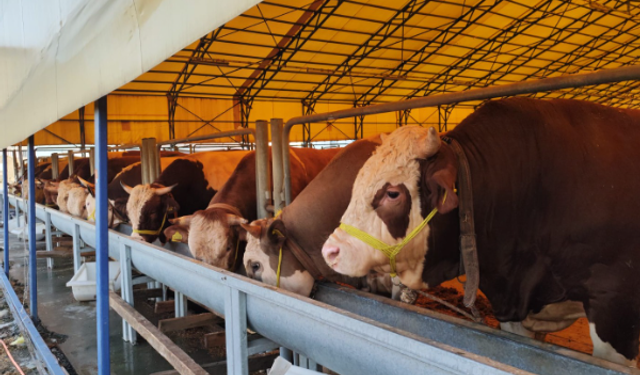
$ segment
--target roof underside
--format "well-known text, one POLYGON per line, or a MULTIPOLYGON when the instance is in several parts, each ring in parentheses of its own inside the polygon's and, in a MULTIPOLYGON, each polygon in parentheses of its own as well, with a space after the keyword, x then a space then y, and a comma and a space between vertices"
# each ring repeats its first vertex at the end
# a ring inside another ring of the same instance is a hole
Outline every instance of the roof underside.
MULTIPOLYGON (((306 3, 290 0, 270 0, 262 2, 168 59, 134 81, 120 88, 115 93, 189 96, 246 100, 295 101, 312 110, 317 102, 332 102, 359 106, 448 92, 635 64, 639 56, 638 23, 640 8, 632 1, 564 1, 492 0, 448 1, 320 0, 306 3)), ((638 107, 638 82, 626 82, 537 94, 538 97, 559 97, 584 99, 617 106, 638 107)))

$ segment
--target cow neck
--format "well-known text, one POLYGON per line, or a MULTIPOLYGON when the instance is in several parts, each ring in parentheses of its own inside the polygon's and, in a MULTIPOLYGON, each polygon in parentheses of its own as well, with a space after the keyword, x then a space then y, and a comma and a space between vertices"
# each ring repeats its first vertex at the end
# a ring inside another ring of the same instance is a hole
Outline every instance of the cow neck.
POLYGON ((474 305, 479 285, 479 268, 474 220, 472 187, 471 176, 469 165, 466 155, 460 145, 455 139, 444 137, 441 139, 449 145, 456 155, 458 163, 458 184, 460 235, 460 242, 461 264, 464 269, 463 271, 466 275, 466 281, 464 285, 464 304, 468 309, 474 305))
POLYGON ((225 210, 234 215, 238 216, 242 218, 243 216, 241 212, 235 207, 228 204, 222 203, 213 203, 207 208, 217 208, 225 210))
MULTIPOLYGON (((298 261, 311 275, 315 280, 320 280, 324 278, 324 276, 320 270, 316 266, 313 260, 297 243, 291 236, 287 236, 285 242, 282 246, 291 251, 291 252, 298 261)), ((284 220, 282 213, 279 215, 279 219, 284 220)))

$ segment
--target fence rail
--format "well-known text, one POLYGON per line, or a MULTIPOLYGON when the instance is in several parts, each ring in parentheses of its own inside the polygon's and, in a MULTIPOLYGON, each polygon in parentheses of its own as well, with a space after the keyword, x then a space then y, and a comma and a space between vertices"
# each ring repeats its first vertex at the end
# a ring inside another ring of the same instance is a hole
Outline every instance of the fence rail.
MULTIPOLYGON (((416 308, 404 306, 397 302, 351 290, 325 285, 319 287, 314 301, 202 263, 187 256, 157 246, 132 239, 124 233, 109 230, 109 257, 121 260, 121 247, 130 250, 131 265, 141 272, 226 317, 229 374, 243 373, 246 368, 248 352, 244 327, 248 327, 274 342, 291 349, 341 374, 416 373, 451 374, 603 374, 640 374, 637 370, 617 365, 576 352, 487 328, 473 323, 465 322, 416 308)), ((94 224, 41 205, 36 205, 36 217, 43 221, 49 219, 52 225, 64 233, 73 234, 85 244, 94 248, 96 239, 94 224)), ((24 211, 26 203, 23 199, 10 195, 9 202, 24 211)))

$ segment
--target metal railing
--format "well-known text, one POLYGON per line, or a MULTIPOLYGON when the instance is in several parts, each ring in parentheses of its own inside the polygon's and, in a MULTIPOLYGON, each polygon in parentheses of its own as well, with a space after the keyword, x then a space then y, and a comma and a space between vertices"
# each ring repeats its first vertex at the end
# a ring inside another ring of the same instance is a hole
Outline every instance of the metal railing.
POLYGON ((289 205, 292 199, 291 192, 291 176, 289 151, 290 133, 293 126, 308 123, 339 120, 343 118, 390 112, 477 100, 482 100, 500 97, 526 94, 614 82, 640 79, 640 65, 610 69, 604 69, 596 72, 570 75, 526 81, 459 92, 421 97, 403 101, 352 108, 338 111, 301 116, 292 118, 285 123, 283 134, 284 154, 284 188, 286 201, 289 205))
MULTIPOLYGON (((124 286, 130 285, 131 269, 134 268, 180 293, 226 317, 229 364, 229 374, 244 374, 247 355, 256 351, 242 339, 245 325, 275 343, 268 348, 284 346, 341 374, 414 373, 459 374, 582 374, 609 375, 625 373, 639 375, 640 371, 618 365, 580 353, 438 314, 383 298, 332 286, 320 286, 314 301, 202 263, 166 249, 130 238, 125 233, 109 230, 109 256, 120 260, 124 286)), ((96 239, 95 226, 89 222, 38 204, 35 217, 43 221, 48 221, 59 230, 74 236, 74 240, 94 248, 96 239)), ((11 195, 8 202, 22 210, 26 207, 26 201, 11 195)), ((130 291, 122 288, 123 299, 132 303, 130 291)), ((74 255, 80 258, 80 247, 74 246, 74 255)))

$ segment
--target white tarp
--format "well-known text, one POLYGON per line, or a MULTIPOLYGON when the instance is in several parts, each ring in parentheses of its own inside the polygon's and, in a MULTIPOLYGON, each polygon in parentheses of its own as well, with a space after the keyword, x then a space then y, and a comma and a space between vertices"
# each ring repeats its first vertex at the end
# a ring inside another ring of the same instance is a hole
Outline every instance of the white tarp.
POLYGON ((32 0, 25 1, 0 0, 0 148, 19 142, 62 117, 131 81, 191 43, 260 2, 256 0, 32 0))

